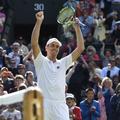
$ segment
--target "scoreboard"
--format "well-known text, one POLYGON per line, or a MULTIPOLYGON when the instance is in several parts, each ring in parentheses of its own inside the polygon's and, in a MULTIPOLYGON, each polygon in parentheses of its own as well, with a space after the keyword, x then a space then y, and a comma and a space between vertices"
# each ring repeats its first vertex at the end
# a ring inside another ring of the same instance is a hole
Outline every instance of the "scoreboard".
POLYGON ((52 24, 56 24, 57 23, 56 19, 57 21, 57 16, 64 3, 67 0, 15 0, 14 9, 14 23, 17 24, 34 24, 35 22, 35 13, 39 11, 44 11, 45 16, 44 21, 44 23, 42 23, 48 25, 52 24))

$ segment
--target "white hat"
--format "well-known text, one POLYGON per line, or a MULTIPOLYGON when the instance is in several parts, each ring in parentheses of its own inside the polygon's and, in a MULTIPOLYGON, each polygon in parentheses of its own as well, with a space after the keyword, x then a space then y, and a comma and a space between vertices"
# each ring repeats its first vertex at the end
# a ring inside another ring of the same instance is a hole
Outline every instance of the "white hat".
POLYGON ((71 98, 75 99, 75 96, 71 93, 67 93, 66 96, 66 100, 67 98, 71 98))
POLYGON ((46 46, 54 42, 57 42, 61 48, 62 44, 57 38, 52 38, 47 41, 46 46))

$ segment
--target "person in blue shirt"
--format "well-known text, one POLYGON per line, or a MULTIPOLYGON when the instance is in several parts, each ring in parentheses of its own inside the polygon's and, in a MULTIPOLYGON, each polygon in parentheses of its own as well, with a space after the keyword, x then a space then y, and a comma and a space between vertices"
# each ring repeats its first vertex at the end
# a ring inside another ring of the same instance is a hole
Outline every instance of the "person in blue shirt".
POLYGON ((82 120, 98 120, 96 119, 100 117, 100 106, 98 101, 94 100, 94 95, 95 93, 93 88, 89 88, 87 89, 86 90, 86 99, 80 102, 80 106, 82 114, 82 120))

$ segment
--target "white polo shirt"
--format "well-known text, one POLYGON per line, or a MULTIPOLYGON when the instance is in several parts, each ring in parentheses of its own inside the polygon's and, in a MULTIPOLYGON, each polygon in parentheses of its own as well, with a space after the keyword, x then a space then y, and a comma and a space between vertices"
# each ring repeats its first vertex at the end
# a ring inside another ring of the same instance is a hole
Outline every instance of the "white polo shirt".
POLYGON ((71 63, 72 63, 72 58, 71 54, 53 63, 54 62, 48 59, 48 58, 44 56, 40 53, 34 61, 34 63, 36 71, 38 84, 39 86, 42 90, 44 98, 50 100, 61 101, 65 102, 65 79, 66 71, 71 63))

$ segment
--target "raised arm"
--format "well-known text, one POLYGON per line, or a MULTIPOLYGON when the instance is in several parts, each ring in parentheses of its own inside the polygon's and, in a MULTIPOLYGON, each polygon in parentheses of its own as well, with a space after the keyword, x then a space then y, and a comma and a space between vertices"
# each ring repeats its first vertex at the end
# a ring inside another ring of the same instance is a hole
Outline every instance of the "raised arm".
POLYGON ((33 52, 34 57, 35 59, 38 55, 40 51, 41 52, 39 44, 39 36, 42 22, 43 22, 44 17, 44 13, 43 12, 39 12, 37 13, 36 14, 36 22, 32 32, 31 40, 31 44, 33 52))
POLYGON ((81 54, 84 50, 85 49, 83 36, 81 31, 80 26, 78 23, 79 22, 78 19, 75 21, 75 25, 74 23, 73 26, 75 30, 77 42, 77 46, 73 52, 72 53, 72 60, 73 62, 77 60, 77 59, 81 54))

